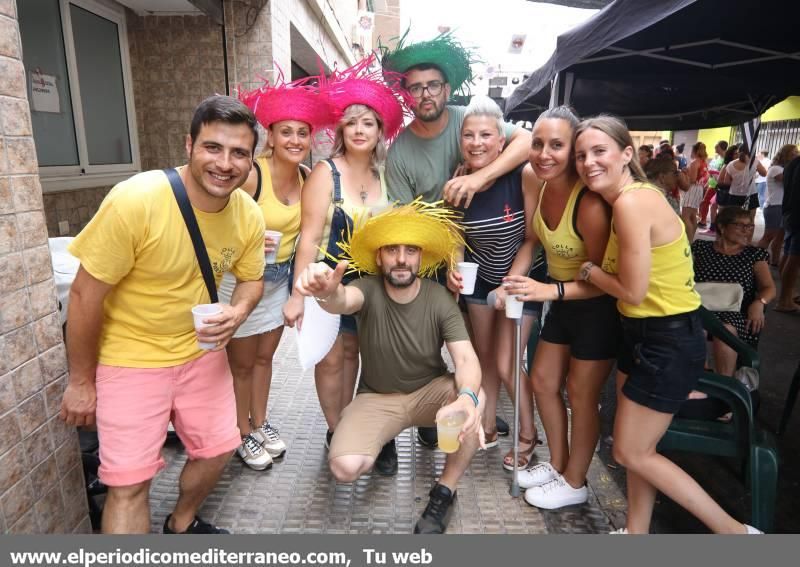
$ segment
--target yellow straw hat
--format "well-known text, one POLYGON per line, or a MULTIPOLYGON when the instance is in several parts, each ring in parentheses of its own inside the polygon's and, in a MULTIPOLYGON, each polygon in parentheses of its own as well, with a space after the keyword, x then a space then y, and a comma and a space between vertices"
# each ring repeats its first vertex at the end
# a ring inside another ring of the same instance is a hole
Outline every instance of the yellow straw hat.
POLYGON ((422 257, 419 270, 419 276, 433 275, 442 264, 453 267, 456 248, 465 244, 458 223, 462 216, 460 212, 442 206, 443 202, 427 203, 418 198, 409 204, 389 209, 361 223, 355 218, 355 228, 347 242, 338 242, 345 255, 340 260, 347 260, 350 264, 349 271, 372 274, 380 273, 376 258, 377 251, 383 246, 403 244, 417 246, 422 250, 422 257))

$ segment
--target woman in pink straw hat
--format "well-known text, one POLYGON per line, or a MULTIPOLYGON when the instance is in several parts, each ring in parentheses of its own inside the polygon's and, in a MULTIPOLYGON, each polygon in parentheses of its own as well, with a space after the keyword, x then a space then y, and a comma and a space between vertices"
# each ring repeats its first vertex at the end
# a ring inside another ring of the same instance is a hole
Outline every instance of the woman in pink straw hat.
MULTIPOLYGON (((283 307, 289 297, 290 285, 288 275, 295 244, 300 228, 300 194, 308 170, 302 163, 309 154, 313 130, 327 126, 330 119, 329 109, 315 88, 295 83, 286 84, 280 77, 275 86, 265 85, 253 91, 240 94, 241 100, 252 109, 261 125, 267 130, 266 144, 261 155, 256 158, 247 181, 242 188, 251 195, 262 210, 268 232, 265 236, 265 252, 267 263, 265 267, 263 296, 248 318, 239 328, 226 349, 234 380, 238 427, 242 436, 242 443, 237 452, 247 465, 257 471, 271 468, 273 460, 283 456, 287 447, 266 416, 272 373, 272 361, 283 331, 283 307)), ((220 300, 228 303, 236 283, 233 274, 225 273, 219 290, 220 300)))
MULTIPOLYGON (((298 243, 294 271, 299 274, 312 262, 339 257, 341 253, 338 242, 346 239, 354 223, 389 205, 383 167, 387 141, 394 138, 402 128, 408 97, 384 84, 379 67, 375 72, 369 70, 375 59, 374 55, 341 72, 335 71, 319 89, 328 103, 336 125, 331 157, 318 163, 311 172, 302 196, 302 210, 301 237, 298 243)), ((330 352, 315 366, 315 381, 320 404, 328 426, 326 441, 328 447, 342 409, 352 400, 358 368, 358 348, 355 318, 342 315, 340 334, 330 352)), ((287 325, 302 325, 303 297, 294 291, 284 309, 287 325)), ((377 465, 378 472, 390 474, 396 469, 396 458, 394 464, 384 471, 377 465)))

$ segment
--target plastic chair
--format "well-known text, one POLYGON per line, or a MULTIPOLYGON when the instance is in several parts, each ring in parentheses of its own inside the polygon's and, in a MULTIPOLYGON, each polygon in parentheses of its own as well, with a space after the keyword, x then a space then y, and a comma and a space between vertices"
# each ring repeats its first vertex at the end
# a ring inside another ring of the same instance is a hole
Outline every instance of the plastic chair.
POLYGON ((800 394, 800 363, 799 363, 795 372, 788 392, 786 401, 777 432, 779 436, 784 434, 794 406, 799 392, 800 394))
MULTIPOLYGON (((774 437, 756 424, 751 395, 743 384, 734 379, 708 372, 700 378, 697 389, 726 403, 732 410, 732 419, 728 422, 675 418, 658 446, 660 451, 683 451, 742 459, 746 482, 751 492, 751 524, 765 532, 771 531, 773 527, 778 471, 778 455, 774 437)), ((701 307, 701 317, 705 329, 737 351, 740 366, 745 365, 758 369, 759 361, 756 351, 729 332, 713 314, 701 307)))

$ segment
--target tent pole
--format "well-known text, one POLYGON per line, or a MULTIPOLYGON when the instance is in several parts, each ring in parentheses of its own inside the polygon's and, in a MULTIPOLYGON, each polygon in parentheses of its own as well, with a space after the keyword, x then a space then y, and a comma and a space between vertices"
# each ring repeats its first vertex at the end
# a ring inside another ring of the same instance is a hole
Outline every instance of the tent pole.
POLYGON ((573 88, 574 87, 575 77, 573 72, 566 72, 566 79, 564 87, 564 92, 562 105, 570 105, 573 88))
POLYGON ((561 86, 562 72, 556 74, 551 83, 551 88, 550 99, 548 108, 552 109, 559 105, 559 91, 561 86))

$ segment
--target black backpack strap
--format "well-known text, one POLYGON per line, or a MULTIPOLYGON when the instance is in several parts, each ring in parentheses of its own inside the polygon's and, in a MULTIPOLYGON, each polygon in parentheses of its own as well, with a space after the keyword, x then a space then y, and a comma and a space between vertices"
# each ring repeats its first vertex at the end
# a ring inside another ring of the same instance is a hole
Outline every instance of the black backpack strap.
POLYGON ((257 184, 255 193, 253 196, 254 201, 258 202, 261 194, 262 188, 262 172, 261 168, 255 160, 253 163, 253 165, 256 170, 257 174, 257 184))
POLYGON ((340 180, 341 174, 338 170, 332 158, 330 158, 325 160, 331 168, 334 186, 333 199, 333 204, 338 207, 344 202, 341 195, 341 182, 340 180))
POLYGON ((163 170, 167 177, 191 238, 204 281, 208 290, 211 303, 218 303, 217 290, 211 263, 194 213, 184 185, 178 172, 171 167, 163 170))
POLYGON ((584 186, 580 190, 576 198, 573 209, 572 219, 572 223, 575 234, 583 241, 584 240, 578 228, 577 224, 579 209, 580 202, 581 200, 588 190, 588 188, 584 186))

